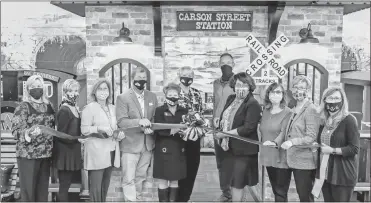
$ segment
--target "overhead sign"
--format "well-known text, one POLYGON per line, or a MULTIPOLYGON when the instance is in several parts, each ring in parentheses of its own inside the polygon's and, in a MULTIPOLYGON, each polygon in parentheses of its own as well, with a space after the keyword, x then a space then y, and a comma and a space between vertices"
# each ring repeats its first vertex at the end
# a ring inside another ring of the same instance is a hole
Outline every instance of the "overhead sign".
POLYGON ((176 11, 177 23, 177 30, 180 31, 248 31, 252 31, 252 22, 253 12, 251 11, 242 12, 226 11, 176 11))
POLYGON ((258 71, 266 64, 268 64, 268 65, 273 72, 280 78, 284 77, 288 72, 288 70, 275 59, 274 54, 276 54, 280 48, 281 49, 284 46, 289 42, 289 39, 284 35, 283 34, 278 37, 268 48, 266 48, 251 34, 245 39, 247 40, 247 44, 252 50, 258 54, 258 56, 248 67, 246 71, 246 73, 252 76, 258 71))
MULTIPOLYGON (((49 81, 44 81, 44 85, 46 90, 46 94, 48 98, 51 98, 52 97, 54 93, 53 90, 53 84, 49 81)), ((23 92, 27 91, 26 85, 26 81, 23 81, 23 92)))
POLYGON ((24 71, 24 76, 27 76, 38 75, 45 79, 51 80, 57 82, 59 82, 60 78, 56 76, 45 73, 32 71, 24 71))

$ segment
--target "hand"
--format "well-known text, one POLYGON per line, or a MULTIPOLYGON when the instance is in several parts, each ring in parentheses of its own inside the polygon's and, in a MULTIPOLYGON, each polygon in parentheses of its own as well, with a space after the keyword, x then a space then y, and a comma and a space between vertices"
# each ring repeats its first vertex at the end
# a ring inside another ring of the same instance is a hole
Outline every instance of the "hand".
POLYGON ((153 133, 153 130, 150 128, 145 128, 144 130, 144 134, 149 135, 153 133))
POLYGON ((146 119, 140 119, 139 121, 139 125, 142 127, 151 127, 151 123, 148 119, 144 118, 146 119))
POLYGON ((332 154, 334 150, 335 149, 327 145, 322 143, 321 150, 322 153, 327 154, 332 154))
POLYGON ((179 132, 181 130, 178 128, 172 128, 170 132, 171 135, 173 135, 179 132))
POLYGON ((222 139, 228 136, 222 133, 219 132, 215 134, 214 138, 218 139, 222 139))
POLYGON ((31 140, 31 138, 33 138, 41 134, 42 133, 40 128, 36 125, 34 126, 32 126, 28 131, 28 133, 26 133, 26 141, 30 142, 31 140), (27 140, 29 137, 29 141, 27 140))
POLYGON ((267 140, 269 141, 266 141, 262 144, 265 146, 277 146, 277 144, 275 142, 271 141, 267 140))
POLYGON ((29 135, 29 130, 26 131, 24 137, 25 135, 25 139, 29 144, 31 141, 31 137, 29 135))
POLYGON ((123 140, 126 136, 123 131, 120 131, 118 135, 117 136, 116 140, 119 141, 123 140))
POLYGON ((213 124, 216 129, 219 125, 219 120, 221 119, 217 118, 214 118, 213 123, 213 124))
POLYGON ((292 147, 293 145, 291 141, 286 141, 281 145, 281 149, 282 148, 286 150, 292 147))
POLYGON ((82 139, 78 139, 78 141, 82 144, 84 144, 87 140, 88 142, 89 138, 86 138, 82 139))
POLYGON ((98 132, 102 133, 106 133, 108 136, 112 136, 113 133, 113 129, 112 131, 111 127, 100 126, 99 128, 98 126, 98 132))

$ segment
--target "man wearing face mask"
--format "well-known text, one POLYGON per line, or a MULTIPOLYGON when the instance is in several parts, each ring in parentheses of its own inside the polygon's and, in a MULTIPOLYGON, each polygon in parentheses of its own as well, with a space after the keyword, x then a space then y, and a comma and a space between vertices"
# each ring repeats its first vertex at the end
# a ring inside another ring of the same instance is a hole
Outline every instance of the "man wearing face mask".
MULTIPOLYGON (((224 107, 226 103, 228 97, 234 93, 233 89, 229 85, 229 81, 233 75, 233 68, 235 65, 232 55, 225 53, 220 56, 219 64, 221 69, 222 74, 221 78, 216 79, 213 83, 213 93, 214 97, 213 106, 213 123, 214 127, 218 127, 219 120, 224 107)), ((216 160, 219 173, 219 178, 220 186, 222 193, 220 197, 216 201, 220 202, 224 202, 231 201, 232 197, 230 188, 232 176, 232 156, 229 151, 225 151, 221 148, 220 144, 220 140, 215 139, 214 142, 216 160)))
POLYGON ((117 121, 119 128, 125 128, 141 126, 142 130, 128 134, 127 134, 125 139, 121 141, 120 148, 122 153, 121 162, 123 177, 123 189, 125 201, 141 201, 142 197, 141 196, 144 181, 146 181, 147 173, 151 174, 151 170, 150 166, 152 158, 152 151, 155 146, 153 132, 150 127, 154 118, 155 110, 158 105, 157 96, 153 93, 144 89, 147 82, 147 73, 145 69, 141 67, 134 69, 131 77, 133 82, 131 89, 117 97, 116 111, 117 121))
MULTIPOLYGON (((198 170, 200 162, 200 153, 201 143, 200 139, 194 140, 187 140, 185 146, 185 150, 187 162, 187 175, 185 179, 179 180, 179 201, 186 202, 190 199, 198 170)), ((190 66, 186 66, 179 69, 178 75, 180 79, 180 85, 181 89, 179 101, 179 105, 183 107, 188 109, 189 112, 199 112, 201 115, 203 112, 201 92, 191 86, 194 76, 194 72, 190 66)))

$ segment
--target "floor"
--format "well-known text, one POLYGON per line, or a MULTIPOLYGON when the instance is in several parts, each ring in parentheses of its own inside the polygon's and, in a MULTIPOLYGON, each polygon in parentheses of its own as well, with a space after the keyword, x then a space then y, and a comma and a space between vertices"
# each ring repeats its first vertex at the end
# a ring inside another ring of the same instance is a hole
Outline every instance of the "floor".
MULTIPOLYGON (((219 197, 221 193, 219 185, 219 180, 218 173, 216 165, 215 156, 213 155, 201 155, 201 161, 198 173, 193 191, 190 202, 201 202, 212 201, 219 197)), ((146 194, 144 194, 144 201, 158 201, 157 190, 154 185, 146 187, 146 194)), ((249 193, 246 193, 245 196, 246 201, 255 201, 249 193)))

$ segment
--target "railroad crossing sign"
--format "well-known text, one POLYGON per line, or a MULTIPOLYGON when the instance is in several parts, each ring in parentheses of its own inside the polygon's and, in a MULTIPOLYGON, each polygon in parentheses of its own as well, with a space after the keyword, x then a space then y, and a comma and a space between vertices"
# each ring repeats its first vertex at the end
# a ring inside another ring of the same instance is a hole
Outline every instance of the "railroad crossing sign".
MULTIPOLYGON (((288 70, 277 61, 274 56, 277 52, 280 49, 288 43, 289 39, 284 35, 280 35, 267 49, 251 34, 246 38, 247 44, 254 52, 258 54, 258 56, 249 66, 246 71, 246 73, 252 76, 258 71, 267 63, 272 71, 280 78, 281 78, 287 74, 288 70)), ((278 82, 278 78, 269 76, 269 68, 267 68, 266 73, 267 74, 263 74, 263 77, 254 77, 257 85, 269 84, 273 82, 278 82)))

